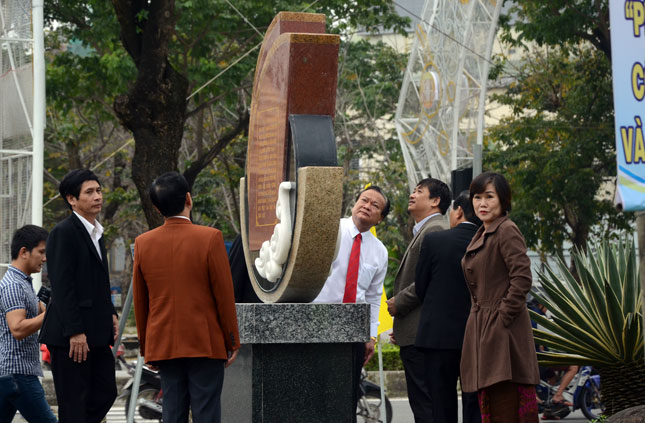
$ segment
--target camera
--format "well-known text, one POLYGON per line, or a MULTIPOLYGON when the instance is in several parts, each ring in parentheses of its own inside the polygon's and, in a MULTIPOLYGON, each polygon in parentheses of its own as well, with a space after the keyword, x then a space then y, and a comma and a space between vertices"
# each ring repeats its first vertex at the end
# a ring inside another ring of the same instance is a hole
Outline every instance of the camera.
POLYGON ((37 294, 38 299, 42 302, 47 306, 50 300, 51 296, 51 289, 45 286, 41 286, 37 294))

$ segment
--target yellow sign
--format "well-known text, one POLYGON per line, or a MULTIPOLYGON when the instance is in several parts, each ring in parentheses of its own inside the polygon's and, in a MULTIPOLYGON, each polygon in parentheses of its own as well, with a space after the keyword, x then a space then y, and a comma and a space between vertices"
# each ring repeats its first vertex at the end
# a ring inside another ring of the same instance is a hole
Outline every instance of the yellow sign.
MULTIPOLYGON (((379 312, 379 317, 377 330, 377 334, 379 335, 384 332, 393 328, 393 319, 387 310, 387 297, 384 288, 382 295, 380 307, 379 312)), ((376 232, 374 226, 369 230, 376 238, 376 232)), ((369 187, 372 184, 366 184, 365 188, 369 187)))

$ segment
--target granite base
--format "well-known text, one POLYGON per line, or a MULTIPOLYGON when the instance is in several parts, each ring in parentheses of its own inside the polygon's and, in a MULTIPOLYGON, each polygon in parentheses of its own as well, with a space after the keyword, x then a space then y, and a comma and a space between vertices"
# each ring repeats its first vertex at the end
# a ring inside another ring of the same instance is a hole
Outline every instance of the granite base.
POLYGON ((355 414, 355 405, 352 398, 353 366, 353 344, 369 340, 369 304, 238 304, 237 309, 242 347, 235 363, 226 370, 222 400, 222 422, 227 423, 299 423, 311 421, 337 423, 352 422, 355 414))

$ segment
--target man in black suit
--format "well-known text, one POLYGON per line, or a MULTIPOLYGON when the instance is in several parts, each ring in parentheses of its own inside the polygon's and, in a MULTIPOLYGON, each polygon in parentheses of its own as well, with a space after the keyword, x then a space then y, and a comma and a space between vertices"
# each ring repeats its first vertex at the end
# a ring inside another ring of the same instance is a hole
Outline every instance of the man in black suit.
POLYGON ((56 225, 51 232, 47 242, 48 272, 52 290, 51 300, 45 315, 39 341, 47 345, 50 354, 60 422, 99 423, 105 417, 116 397, 114 362, 110 347, 114 342, 118 325, 116 312, 111 302, 107 255, 102 235, 104 229, 96 219, 102 208, 103 199, 99 180, 93 172, 83 169, 77 169, 68 173, 60 183, 59 191, 66 204, 73 211, 70 216, 56 225))
MULTIPOLYGON (((450 211, 450 230, 429 233, 424 237, 416 271, 416 293, 422 305, 421 315, 415 345, 425 354, 426 370, 425 379, 428 385, 432 401, 432 410, 435 423, 457 423, 458 415, 457 380, 459 376, 461 352, 466 322, 471 309, 471 300, 461 266, 461 260, 480 223, 479 219, 474 215, 468 192, 464 191, 454 201, 450 211)), ((481 421, 476 393, 462 393, 463 423, 472 423, 481 421)))

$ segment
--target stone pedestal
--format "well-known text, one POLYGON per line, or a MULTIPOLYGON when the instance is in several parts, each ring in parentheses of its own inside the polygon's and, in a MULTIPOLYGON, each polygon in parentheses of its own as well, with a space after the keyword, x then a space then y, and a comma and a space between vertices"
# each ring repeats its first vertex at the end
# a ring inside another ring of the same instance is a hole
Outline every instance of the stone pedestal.
POLYGON ((352 422, 355 408, 352 398, 353 367, 352 343, 369 341, 369 304, 281 304, 237 304, 237 312, 242 348, 235 363, 226 370, 222 400, 222 422, 227 423, 281 423, 314 421, 339 423, 352 422))

